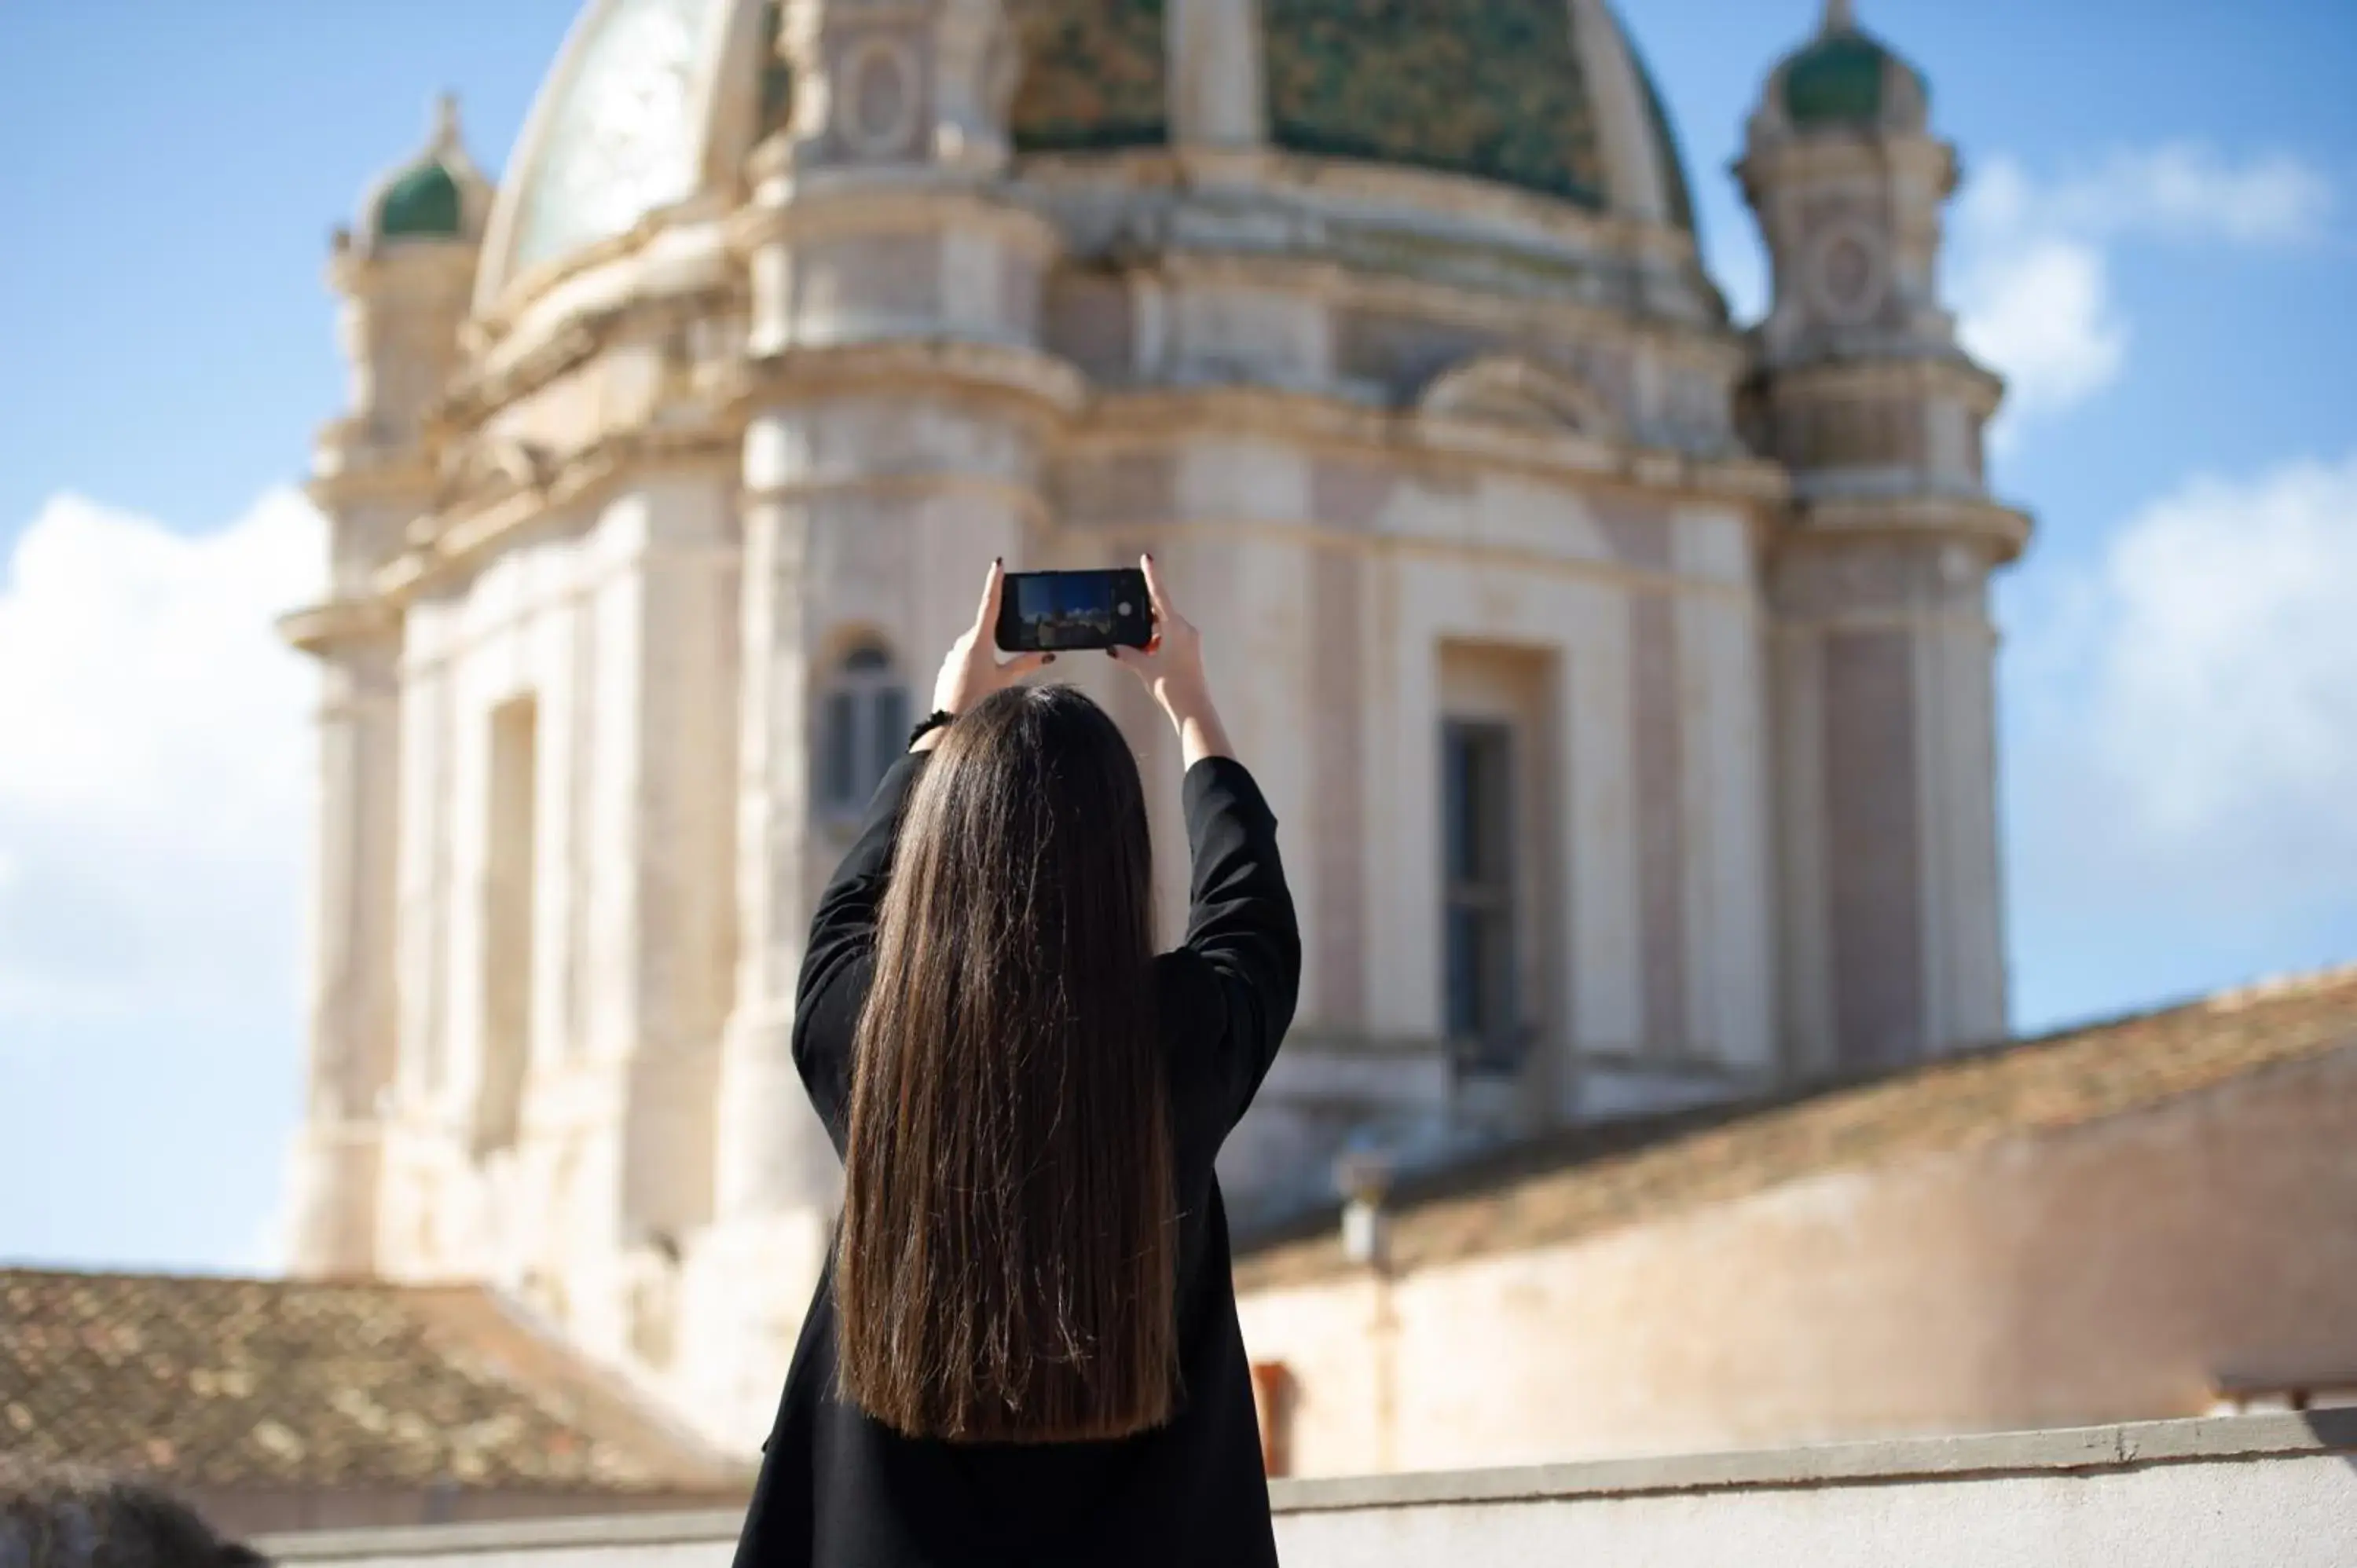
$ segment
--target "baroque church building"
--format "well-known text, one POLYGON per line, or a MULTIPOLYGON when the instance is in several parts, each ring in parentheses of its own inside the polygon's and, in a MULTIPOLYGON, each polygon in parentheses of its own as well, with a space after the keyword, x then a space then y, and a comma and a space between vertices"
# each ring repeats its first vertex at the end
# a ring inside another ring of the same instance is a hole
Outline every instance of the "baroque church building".
MULTIPOLYGON (((1105 566, 1152 549, 1204 638, 1222 711, 1279 816, 1307 950, 1300 1022, 1222 1168, 1239 1224, 1274 1224, 1333 1197, 1338 1163, 1429 1171, 1600 1122, 1750 1098, 1828 1073, 1900 1067, 2005 1034, 1987 578, 2025 546, 2029 520, 1988 493, 1981 446, 2001 385, 1960 349, 1936 279, 1955 153, 1931 130, 1925 81, 1832 0, 1813 37, 1768 75, 1736 169, 1773 264, 1768 318, 1739 327, 1702 266, 1679 140, 1636 47, 1604 0, 592 0, 570 34, 496 188, 469 162, 448 109, 423 155, 374 185, 332 256, 350 407, 320 434, 311 491, 332 521, 332 594, 285 624, 325 673, 308 1103, 293 1167, 298 1274, 488 1283, 731 1445, 764 1431, 826 1242, 839 1174, 788 1056, 793 984, 812 904, 996 555, 1014 568, 1105 566)), ((1143 694, 1109 667, 1077 673, 1132 737, 1149 784, 1167 938, 1184 908, 1178 757, 1143 694)))

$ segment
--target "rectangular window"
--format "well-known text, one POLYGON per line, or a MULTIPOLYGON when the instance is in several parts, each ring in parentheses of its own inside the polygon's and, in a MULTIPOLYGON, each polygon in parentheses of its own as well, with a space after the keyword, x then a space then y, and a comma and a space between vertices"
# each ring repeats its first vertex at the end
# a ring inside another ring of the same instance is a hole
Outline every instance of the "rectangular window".
POLYGON ((845 689, 826 693, 820 732, 822 738, 822 800, 826 806, 838 811, 854 808, 862 752, 859 748, 856 720, 858 705, 855 693, 845 689))
POLYGON ((1447 1026, 1452 1047, 1463 1065, 1473 1069, 1511 1071, 1520 1065, 1523 1036, 1515 984, 1516 951, 1512 887, 1517 850, 1513 842, 1512 731, 1502 723, 1449 720, 1442 725, 1445 980, 1447 1026))
POLYGON ((482 1020, 473 1145, 477 1157, 514 1145, 518 1136, 530 1051, 533 974, 535 967, 536 703, 528 696, 502 703, 490 715, 482 948, 482 1020))

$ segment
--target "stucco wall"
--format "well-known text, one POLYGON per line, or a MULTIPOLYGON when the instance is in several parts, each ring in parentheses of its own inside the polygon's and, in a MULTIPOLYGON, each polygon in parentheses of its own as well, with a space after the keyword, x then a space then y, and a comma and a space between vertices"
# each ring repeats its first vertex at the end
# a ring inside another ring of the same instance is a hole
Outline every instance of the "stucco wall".
POLYGON ((1890 1166, 1822 1176, 1741 1200, 1528 1252, 1469 1260, 1382 1283, 1363 1272, 1308 1286, 1250 1294, 1239 1305, 1254 1360, 1284 1362, 1293 1376, 1291 1453, 1301 1476, 1519 1463, 1914 1433, 1970 1431, 2196 1414, 2211 1406, 2213 1378, 2252 1372, 2312 1373, 2357 1364, 2357 1051, 2344 1051, 2129 1117, 1890 1166))
MULTIPOLYGON (((2357 1424, 2330 1412, 2309 1419, 2276 1416, 1674 1459, 1272 1485, 1279 1555, 1292 1567, 1415 1568, 1467 1563, 1511 1568, 1569 1563, 1632 1563, 1661 1568, 2072 1568, 2124 1563, 2151 1568, 2349 1568, 2357 1559, 2357 1424)), ((279 1536, 257 1543, 276 1562, 355 1568, 426 1568, 463 1559, 468 1568, 720 1568, 733 1554, 737 1515, 720 1513, 279 1536)))

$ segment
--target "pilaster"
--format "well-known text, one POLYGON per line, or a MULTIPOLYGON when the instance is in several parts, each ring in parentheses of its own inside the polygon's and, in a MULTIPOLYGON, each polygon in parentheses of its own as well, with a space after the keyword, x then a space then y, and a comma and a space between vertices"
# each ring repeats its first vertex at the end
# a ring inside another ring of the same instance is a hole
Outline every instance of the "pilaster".
POLYGON ((336 1277, 365 1276, 375 1269, 382 1147, 381 1102, 391 1082, 395 1038, 392 958, 400 709, 396 671, 398 643, 390 625, 353 625, 316 648, 322 661, 322 698, 318 711, 320 784, 316 832, 317 859, 309 927, 312 950, 307 1105, 293 1159, 288 1267, 301 1275, 336 1277))
POLYGON ((970 616, 983 569, 994 555, 1019 564, 1041 522, 1040 443, 1080 393, 1075 372, 1037 347, 1043 278, 1060 244, 1055 229, 1001 192, 1009 46, 996 0, 931 5, 813 4, 791 12, 782 41, 797 81, 794 124, 754 156, 755 194, 731 229, 750 281, 739 585, 735 1001, 722 1044, 716 1140, 716 1224, 689 1261, 681 1380, 714 1405, 716 1425, 750 1424, 774 1397, 838 1199, 839 1165, 791 1060, 794 988, 813 899, 848 843, 848 827, 815 809, 812 760, 822 687, 849 647, 880 646, 920 713, 941 653, 970 616))
POLYGON ((1267 113, 1262 56, 1263 29, 1259 0, 1167 0, 1166 25, 1171 65, 1170 122, 1173 143, 1179 147, 1233 152, 1263 147, 1267 138, 1267 113))

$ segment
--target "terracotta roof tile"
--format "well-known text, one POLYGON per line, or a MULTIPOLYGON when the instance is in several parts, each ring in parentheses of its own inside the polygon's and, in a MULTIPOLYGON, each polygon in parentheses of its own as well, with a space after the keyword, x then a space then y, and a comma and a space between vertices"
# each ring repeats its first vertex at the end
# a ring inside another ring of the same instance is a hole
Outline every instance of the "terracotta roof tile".
POLYGON ((156 1474, 187 1487, 500 1488, 505 1490, 735 1493, 744 1478, 587 1366, 520 1323, 480 1289, 0 1269, 0 1454, 156 1474))
MULTIPOLYGON (((1791 1097, 1635 1122, 1573 1130, 1400 1184, 1392 1196, 1391 1254, 1397 1269, 1566 1240, 1828 1172, 2067 1128, 2151 1107, 2280 1064, 2357 1045, 2357 965, 2327 973, 2232 992, 2179 1006, 1955 1057, 1873 1079, 1816 1088, 1791 1097)), ((1239 1290, 1269 1289, 1312 1281, 1349 1270, 1329 1210, 1311 1235, 1300 1228, 1239 1240, 1235 1273, 1239 1290)))

